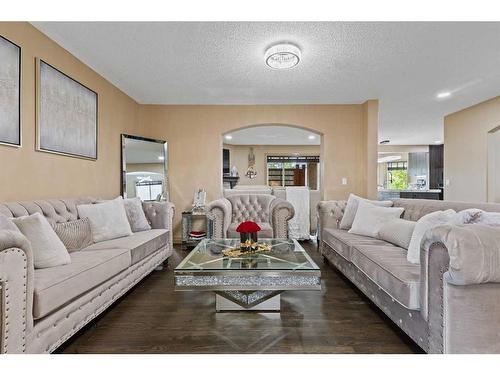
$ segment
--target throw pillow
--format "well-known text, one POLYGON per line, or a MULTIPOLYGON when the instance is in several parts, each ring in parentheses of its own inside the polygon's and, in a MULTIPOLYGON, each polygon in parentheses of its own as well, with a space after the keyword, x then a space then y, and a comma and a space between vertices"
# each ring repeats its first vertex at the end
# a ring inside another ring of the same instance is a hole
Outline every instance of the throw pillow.
POLYGON ((52 228, 46 218, 39 213, 36 213, 28 216, 24 216, 12 219, 12 221, 19 229, 24 236, 30 241, 33 253, 34 265, 35 268, 48 268, 68 264, 72 261, 66 248, 52 228))
POLYGON ((400 217, 404 211, 404 208, 400 207, 380 207, 364 201, 360 201, 358 207, 351 229, 347 232, 354 234, 362 235, 372 237, 377 237, 382 226, 386 223, 400 217))
POLYGON ((78 251, 92 244, 92 234, 91 229, 90 222, 88 218, 82 218, 84 219, 75 220, 62 223, 57 223, 52 225, 54 230, 65 246, 69 252, 78 251))
POLYGON ((343 216, 339 225, 340 229, 346 230, 350 229, 353 223, 358 208, 359 202, 368 202, 374 205, 379 206, 386 207, 390 207, 394 204, 392 201, 374 201, 365 199, 350 193, 347 203, 343 216))
POLYGON ((132 233, 127 217, 122 197, 119 197, 113 200, 107 201, 102 203, 79 205, 77 207, 78 213, 80 218, 88 218, 90 222, 93 242, 98 242, 131 235, 132 233))
POLYGON ((390 221, 386 223, 381 227, 379 231, 378 238, 398 246, 405 249, 408 249, 410 242, 416 223, 412 221, 401 219, 396 219, 390 221))
POLYGON ((438 226, 455 223, 456 219, 456 212, 451 209, 444 211, 439 211, 433 212, 422 217, 416 222, 415 228, 408 248, 407 259, 410 262, 416 264, 420 264, 420 247, 422 239, 426 231, 438 226))
POLYGON ((140 198, 137 197, 135 198, 124 199, 124 203, 127 217, 131 228, 132 232, 137 232, 141 231, 150 230, 151 227, 145 215, 144 211, 142 207, 142 202, 140 198))
POLYGON ((0 230, 12 230, 10 231, 20 232, 17 226, 12 222, 12 218, 10 218, 2 214, 0 214, 0 230))

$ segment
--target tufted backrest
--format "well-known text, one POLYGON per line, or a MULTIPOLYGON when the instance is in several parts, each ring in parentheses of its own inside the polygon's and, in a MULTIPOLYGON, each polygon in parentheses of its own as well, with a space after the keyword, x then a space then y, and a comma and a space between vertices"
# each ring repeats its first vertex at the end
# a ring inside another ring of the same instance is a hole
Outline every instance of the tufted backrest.
POLYGON ((50 223, 61 223, 71 221, 78 219, 77 205, 84 204, 95 203, 99 200, 92 198, 76 198, 72 199, 52 199, 31 201, 17 202, 0 203, 0 213, 8 217, 18 217, 30 215, 38 212, 45 216, 50 223))
POLYGON ((452 209, 458 212, 466 209, 475 208, 491 212, 500 212, 500 204, 490 203, 472 203, 449 201, 432 200, 412 199, 395 199, 393 207, 403 207, 405 210, 402 217, 407 220, 416 221, 428 214, 436 211, 452 209))
POLYGON ((249 220, 257 222, 270 222, 270 204, 276 197, 266 194, 235 194, 227 197, 232 206, 232 223, 240 223, 249 220))

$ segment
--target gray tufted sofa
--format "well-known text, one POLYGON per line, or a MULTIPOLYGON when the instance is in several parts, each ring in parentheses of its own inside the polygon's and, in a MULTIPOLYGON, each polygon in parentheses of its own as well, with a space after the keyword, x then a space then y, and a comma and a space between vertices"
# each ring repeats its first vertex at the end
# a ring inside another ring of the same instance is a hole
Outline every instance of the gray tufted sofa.
POLYGON ((237 226, 244 221, 250 220, 256 222, 262 229, 259 235, 262 238, 288 238, 288 222, 294 215, 294 208, 289 202, 271 195, 266 194, 262 194, 242 193, 244 194, 233 194, 227 197, 216 200, 212 202, 208 205, 208 211, 214 221, 214 238, 238 238, 239 234, 236 231, 237 226))
MULTIPOLYGON (((321 234, 320 251, 324 258, 332 264, 352 282, 425 351, 431 353, 500 353, 500 228, 478 224, 441 226, 427 232, 422 242, 420 265, 409 263, 406 258, 406 250, 378 239, 351 234, 338 228, 346 206, 346 201, 323 201, 317 205, 321 234)), ((487 211, 500 212, 500 204, 487 204, 405 199, 394 200, 394 207, 404 207, 403 219, 415 221, 429 213, 440 210, 452 209, 459 211, 470 208, 477 208, 487 211)))
MULTIPOLYGON (((142 207, 153 229, 135 233, 130 236, 96 243, 79 251, 70 253, 71 263, 63 266, 41 269, 34 269, 31 245, 22 234, 7 230, 0 230, 0 353, 49 353, 53 351, 122 296, 131 288, 168 258, 172 252, 172 233, 171 226, 174 209, 173 204, 166 202, 145 202, 142 207)), ((65 222, 77 219, 77 204, 97 203, 97 199, 87 198, 80 199, 59 199, 6 203, 0 204, 0 213, 9 217, 18 217, 40 212, 51 222, 65 222)))

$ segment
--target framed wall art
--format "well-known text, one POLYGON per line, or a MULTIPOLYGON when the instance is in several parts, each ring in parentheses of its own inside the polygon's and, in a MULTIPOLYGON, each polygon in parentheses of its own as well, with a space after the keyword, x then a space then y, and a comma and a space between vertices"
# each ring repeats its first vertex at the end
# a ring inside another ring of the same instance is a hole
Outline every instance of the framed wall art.
POLYGON ((37 150, 92 160, 97 160, 98 116, 98 94, 94 91, 42 60, 37 58, 37 150))
POLYGON ((0 144, 18 147, 21 146, 21 55, 21 48, 17 45, 0 35, 0 144))

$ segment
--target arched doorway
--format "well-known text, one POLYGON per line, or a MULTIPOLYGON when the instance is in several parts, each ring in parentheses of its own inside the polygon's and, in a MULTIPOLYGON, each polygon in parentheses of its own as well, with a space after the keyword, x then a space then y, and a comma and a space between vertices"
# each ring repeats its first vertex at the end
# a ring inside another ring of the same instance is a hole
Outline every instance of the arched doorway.
POLYGON ((488 202, 500 203, 500 126, 488 132, 488 155, 487 186, 487 196, 488 202))
POLYGON ((317 132, 297 125, 274 124, 258 124, 242 127, 222 134, 222 159, 223 171, 222 184, 223 188, 222 195, 226 196, 244 191, 271 194, 290 201, 295 199, 294 205, 299 216, 305 217, 306 210, 312 234, 316 229, 316 204, 323 198, 323 166, 322 159, 323 149, 322 145, 323 135, 317 132), (302 204, 297 199, 290 196, 302 194, 302 204))

